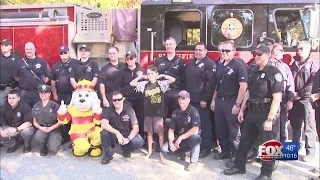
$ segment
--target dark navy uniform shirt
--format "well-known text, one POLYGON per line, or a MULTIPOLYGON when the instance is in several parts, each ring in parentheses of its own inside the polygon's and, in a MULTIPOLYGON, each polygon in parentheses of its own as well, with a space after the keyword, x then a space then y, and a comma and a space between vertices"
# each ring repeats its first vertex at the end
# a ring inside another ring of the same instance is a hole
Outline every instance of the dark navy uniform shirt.
POLYGON ((207 102, 211 100, 213 92, 214 92, 214 88, 216 85, 216 65, 213 60, 206 56, 205 58, 204 58, 200 61, 192 60, 188 65, 186 71, 186 89, 190 94, 191 102, 198 102, 202 101, 207 102))
POLYGON ((122 62, 120 62, 116 65, 115 66, 110 63, 106 64, 101 70, 99 76, 99 83, 101 83, 105 85, 105 89, 106 93, 111 93, 116 90, 120 90, 121 88, 121 73, 123 70, 125 66, 126 65, 122 62))
POLYGON ((217 68, 217 97, 219 97, 236 98, 240 87, 239 83, 242 82, 247 82, 248 80, 248 69, 244 64, 244 63, 236 59, 232 59, 225 67, 224 63, 219 64, 217 68))
POLYGON ((312 89, 312 85, 316 73, 319 69, 319 60, 313 59, 309 59, 305 62, 302 63, 298 58, 292 63, 291 70, 293 74, 295 89, 298 94, 298 96, 302 98, 303 99, 309 99, 312 89))
POLYGON ((284 81, 283 76, 279 69, 271 65, 267 64, 261 71, 258 66, 257 66, 253 68, 249 76, 248 89, 250 95, 250 99, 272 98, 272 94, 275 93, 282 92, 284 89, 284 81))
POLYGON ((181 109, 180 108, 174 111, 172 115, 170 123, 169 128, 174 130, 176 136, 177 135, 178 136, 183 134, 189 131, 191 128, 196 127, 201 127, 201 124, 199 112, 197 109, 190 105, 189 105, 186 110, 187 111, 181 111, 181 109))
POLYGON ((19 62, 21 59, 13 54, 9 55, 11 56, 5 57, 1 52, 0 55, 0 84, 7 84, 15 81, 14 78, 14 72, 16 72, 12 69, 16 68, 17 62, 19 62))
POLYGON ((137 117, 136 116, 135 112, 132 107, 126 104, 124 104, 122 112, 119 114, 115 111, 114 106, 111 106, 103 110, 102 119, 108 120, 110 125, 115 129, 119 131, 122 135, 128 136, 130 133, 132 129, 132 126, 138 125, 137 117))
POLYGON ((57 123, 57 112, 59 108, 59 105, 53 101, 49 100, 48 104, 44 107, 43 106, 42 101, 39 101, 33 106, 32 111, 33 116, 36 120, 37 123, 41 126, 49 127, 57 123))
POLYGON ((0 126, 5 125, 13 127, 17 127, 24 123, 24 122, 28 122, 32 123, 33 118, 32 117, 32 111, 31 107, 27 104, 23 102, 19 101, 16 107, 12 109, 12 107, 7 103, 1 106, 0 109, 0 126))
POLYGON ((121 75, 121 90, 123 94, 126 98, 128 101, 133 100, 137 98, 137 97, 143 95, 139 92, 134 91, 135 88, 131 86, 130 87, 130 82, 134 79, 140 75, 138 74, 145 74, 145 70, 143 68, 142 69, 138 63, 136 63, 136 67, 134 70, 130 70, 126 63, 124 70, 122 70, 121 75))
POLYGON ((33 59, 29 59, 27 58, 26 57, 25 62, 23 60, 19 61, 17 67, 15 71, 15 77, 19 77, 19 88, 27 90, 32 89, 36 89, 39 85, 44 84, 45 80, 45 77, 50 77, 51 73, 50 67, 49 66, 47 62, 41 58, 37 56, 33 59), (32 69, 32 70, 38 77, 42 79, 42 81, 36 78, 28 68, 32 69), (27 64, 25 64, 26 61, 27 64))
POLYGON ((76 61, 77 62, 74 68, 71 69, 71 72, 70 77, 75 79, 76 81, 77 82, 81 80, 85 80, 92 81, 94 77, 98 77, 99 73, 99 68, 98 64, 94 61, 90 59, 89 59, 85 62, 81 62, 81 58, 80 60, 76 61))
POLYGON ((76 67, 77 60, 71 58, 65 63, 64 63, 61 61, 56 62, 53 66, 52 70, 52 74, 51 78, 56 81, 56 87, 58 92, 67 93, 71 92, 74 90, 70 82, 70 76, 72 69, 76 67))
POLYGON ((168 60, 167 56, 163 56, 158 59, 154 62, 154 64, 158 69, 158 73, 161 74, 165 74, 173 77, 177 80, 176 81, 170 84, 170 87, 174 89, 181 89, 179 90, 185 89, 186 69, 186 65, 184 61, 179 56, 175 55, 175 56, 172 60, 168 60))

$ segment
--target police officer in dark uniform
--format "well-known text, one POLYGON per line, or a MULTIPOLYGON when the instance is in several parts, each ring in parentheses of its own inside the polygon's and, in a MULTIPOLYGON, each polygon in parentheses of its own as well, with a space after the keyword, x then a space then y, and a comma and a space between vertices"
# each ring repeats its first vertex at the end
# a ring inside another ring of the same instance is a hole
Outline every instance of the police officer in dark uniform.
POLYGON ((23 153, 27 153, 31 151, 31 142, 34 131, 34 129, 32 126, 32 112, 31 108, 27 103, 21 102, 18 90, 13 89, 9 91, 7 101, 8 102, 0 107, 0 124, 1 144, 6 144, 6 143, 10 144, 9 149, 8 147, 7 153, 11 153, 17 150, 19 146, 22 138, 24 146, 23 153))
MULTIPOLYGON (((199 156, 200 152, 201 136, 199 135, 201 124, 200 116, 198 110, 190 104, 190 94, 185 90, 179 91, 178 101, 180 108, 174 111, 171 118, 168 134, 168 141, 161 147, 161 151, 164 155, 170 152, 175 152, 178 150, 187 151, 191 150, 190 153, 190 162, 187 168, 188 171, 192 171, 196 169, 198 164, 199 156)), ((161 161, 165 161, 164 159, 161 161)))
POLYGON ((163 74, 168 75, 175 78, 176 80, 174 83, 170 84, 170 90, 165 93, 165 107, 167 112, 171 113, 176 109, 179 107, 177 99, 178 98, 178 94, 180 90, 185 89, 186 67, 186 65, 184 61, 178 56, 176 54, 175 50, 177 45, 176 41, 173 37, 169 37, 166 41, 166 50, 167 54, 166 55, 161 57, 154 62, 154 64, 157 68, 159 74, 163 74))
POLYGON ((213 146, 212 141, 212 127, 210 117, 210 109, 209 105, 211 101, 214 88, 216 85, 216 64, 207 55, 207 48, 205 43, 201 42, 196 44, 195 49, 195 59, 191 61, 186 70, 186 90, 190 93, 191 97, 191 105, 198 109, 200 115, 202 131, 201 134, 202 138, 201 149, 200 157, 203 158, 209 155, 213 146))
POLYGON ((35 104, 32 110, 33 118, 33 126, 37 129, 34 138, 40 145, 40 156, 46 156, 49 150, 56 154, 59 151, 62 140, 60 128, 60 124, 57 120, 57 110, 59 109, 59 105, 53 101, 50 100, 51 91, 51 87, 47 85, 40 85, 37 89, 39 93, 41 100, 35 104))
POLYGON ((319 69, 315 76, 315 80, 313 82, 313 86, 312 91, 311 100, 313 103, 313 107, 315 108, 316 118, 316 125, 318 133, 318 137, 320 134, 320 71, 319 69))
POLYGON ((130 82, 137 77, 142 74, 145 74, 145 70, 142 68, 140 66, 136 61, 137 59, 136 53, 132 51, 128 51, 126 55, 126 64, 124 70, 122 70, 121 75, 121 81, 122 79, 121 86, 121 91, 126 99, 126 100, 130 102, 136 114, 138 120, 139 126, 139 134, 143 137, 145 136, 144 129, 144 101, 143 94, 134 90, 134 87, 130 86, 130 82))
POLYGON ((110 103, 112 99, 112 92, 116 90, 120 90, 121 88, 121 73, 126 65, 122 62, 119 62, 119 50, 117 47, 113 46, 109 48, 108 53, 110 61, 109 63, 104 66, 101 70, 99 77, 99 84, 102 101, 104 107, 109 107, 110 103))
MULTIPOLYGON (((239 122, 244 122, 244 125, 238 150, 236 154, 234 165, 233 167, 224 171, 224 175, 245 174, 246 172, 246 161, 248 153, 260 134, 263 143, 270 140, 279 140, 279 131, 280 127, 279 112, 280 104, 282 97, 282 92, 284 89, 283 78, 281 72, 275 67, 268 64, 270 53, 270 48, 264 44, 260 44, 253 52, 257 66, 252 71, 249 75, 248 88, 245 99, 242 105, 238 118, 239 122), (244 109, 249 109, 244 121, 243 114, 244 109)), ((273 168, 274 168, 275 160, 271 161, 263 161, 260 176, 255 180, 266 180, 271 179, 273 168)))
MULTIPOLYGON (((310 57, 311 45, 310 41, 301 41, 298 46, 298 52, 296 57, 294 57, 295 60, 291 66, 291 70, 293 74, 295 86, 295 91, 296 89, 294 100, 295 98, 294 104, 292 110, 290 114, 290 122, 292 129, 292 141, 300 143, 302 132, 302 125, 304 122, 305 141, 306 155, 303 159, 303 161, 308 161, 312 160, 315 155, 316 138, 317 136, 316 130, 315 113, 310 100, 311 93, 313 81, 314 81, 316 72, 319 70, 319 59, 313 59, 310 57)), ((301 143, 300 147, 301 149, 301 143)))
MULTIPOLYGON (((53 98, 53 100, 60 104, 62 100, 67 104, 69 104, 71 100, 73 90, 74 90, 70 82, 70 76, 72 68, 76 67, 77 60, 70 58, 70 54, 69 49, 67 46, 62 46, 59 50, 59 52, 61 60, 55 63, 53 66, 52 70, 51 83, 53 98)), ((70 122, 69 124, 61 127, 63 139, 63 143, 67 142, 71 139, 70 138, 68 133, 70 129, 70 122)))
POLYGON ((14 76, 14 71, 11 69, 16 66, 16 62, 20 60, 20 59, 11 52, 12 48, 12 44, 10 40, 6 39, 5 39, 1 41, 1 45, 0 64, 0 106, 6 103, 7 99, 7 95, 10 90, 14 88, 18 85, 17 81, 15 81, 14 76))
POLYGON ((15 74, 15 77, 18 78, 19 82, 20 93, 21 99, 32 107, 35 103, 39 101, 40 99, 39 95, 37 91, 37 87, 41 84, 46 84, 48 81, 51 74, 51 71, 47 62, 35 54, 35 45, 31 42, 27 42, 25 46, 26 59, 23 59, 18 63, 15 74))
POLYGON ((139 129, 137 118, 134 111, 132 107, 124 102, 124 98, 120 91, 114 91, 112 96, 112 100, 113 106, 107 107, 109 108, 104 109, 103 114, 101 126, 104 129, 101 132, 101 139, 103 150, 106 152, 101 162, 103 164, 108 164, 112 158, 111 146, 117 143, 120 144, 121 148, 123 152, 123 156, 126 158, 131 158, 131 152, 143 146, 144 142, 142 138, 138 133, 139 129))
POLYGON ((222 152, 215 155, 214 159, 226 159, 231 158, 231 155, 234 156, 239 143, 240 137, 240 124, 237 120, 237 116, 247 88, 248 73, 248 69, 240 59, 234 57, 236 49, 235 44, 232 42, 228 41, 223 44, 223 49, 221 50, 223 55, 224 63, 218 65, 217 70, 217 86, 214 94, 212 98, 211 108, 215 113, 216 132, 222 152))
POLYGON ((90 53, 90 48, 88 45, 84 44, 81 44, 79 48, 81 59, 75 62, 77 62, 74 68, 71 69, 70 80, 71 83, 74 89, 76 89, 77 82, 84 79, 92 82, 93 86, 95 87, 98 81, 99 69, 99 68, 98 64, 89 57, 91 52, 90 53))

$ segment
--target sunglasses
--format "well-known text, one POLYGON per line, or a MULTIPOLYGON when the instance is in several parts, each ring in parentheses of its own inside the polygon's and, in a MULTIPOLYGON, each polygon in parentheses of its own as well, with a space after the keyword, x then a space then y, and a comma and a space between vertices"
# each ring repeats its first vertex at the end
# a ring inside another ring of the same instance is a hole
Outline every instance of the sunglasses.
POLYGON ((60 52, 59 54, 61 55, 69 53, 67 52, 60 52))
POLYGON ((226 52, 224 53, 229 53, 234 50, 223 49, 219 50, 223 53, 226 52))
POLYGON ((125 59, 126 61, 133 60, 133 57, 126 57, 125 59))
POLYGON ((263 55, 263 53, 255 52, 253 54, 252 52, 253 57, 259 56, 259 57, 263 55))
POLYGON ((119 99, 115 99, 111 100, 114 102, 121 101, 124 99, 122 98, 120 98, 119 99))

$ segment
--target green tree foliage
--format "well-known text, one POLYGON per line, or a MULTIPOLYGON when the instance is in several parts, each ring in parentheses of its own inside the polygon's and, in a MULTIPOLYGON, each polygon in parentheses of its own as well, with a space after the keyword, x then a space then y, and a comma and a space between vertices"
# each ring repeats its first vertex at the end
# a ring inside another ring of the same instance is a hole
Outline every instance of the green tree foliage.
POLYGON ((97 8, 97 4, 100 3, 100 8, 105 9, 110 9, 129 8, 139 8, 142 0, 0 0, 1 5, 28 5, 35 4, 64 3, 75 3, 83 5, 87 5, 96 6, 97 8))

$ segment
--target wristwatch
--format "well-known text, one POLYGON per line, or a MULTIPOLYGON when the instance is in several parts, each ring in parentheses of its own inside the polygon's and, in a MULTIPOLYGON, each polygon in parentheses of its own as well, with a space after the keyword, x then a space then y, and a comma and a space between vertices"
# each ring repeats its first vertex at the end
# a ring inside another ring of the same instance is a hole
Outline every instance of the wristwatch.
POLYGON ((236 108, 237 107, 241 107, 241 104, 239 103, 235 103, 236 108))
POLYGON ((270 122, 272 121, 272 118, 267 118, 267 121, 270 122))

